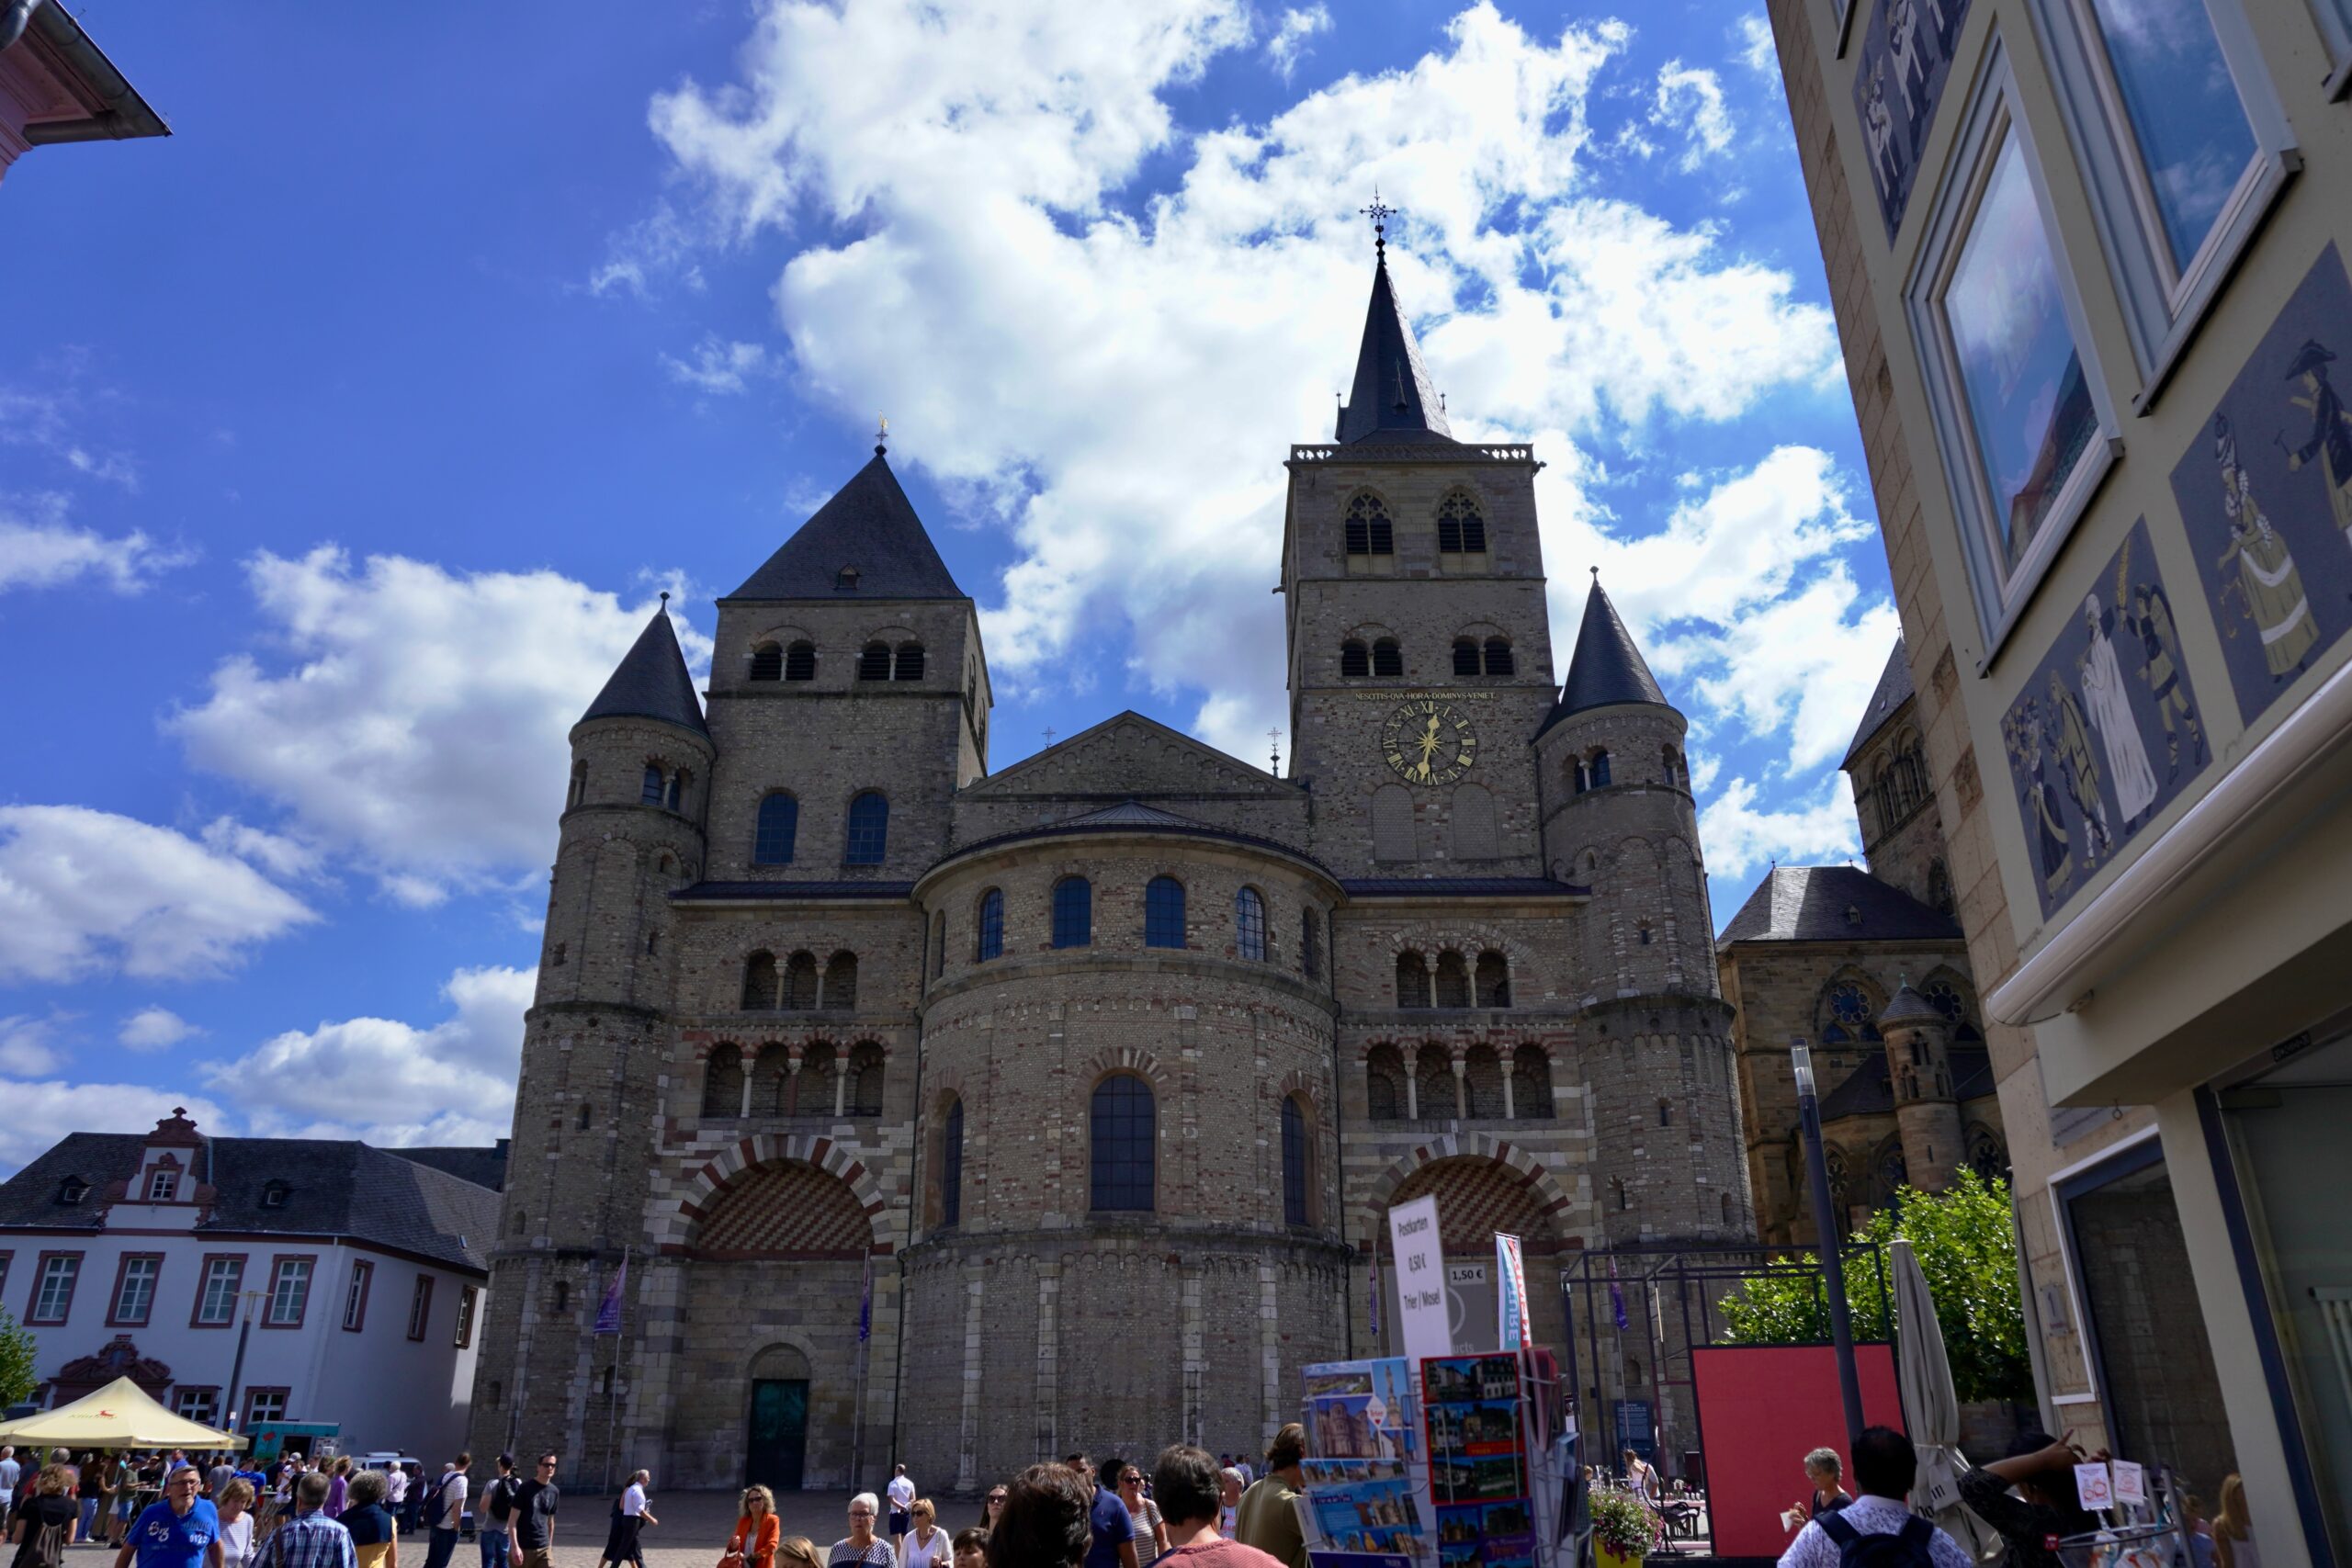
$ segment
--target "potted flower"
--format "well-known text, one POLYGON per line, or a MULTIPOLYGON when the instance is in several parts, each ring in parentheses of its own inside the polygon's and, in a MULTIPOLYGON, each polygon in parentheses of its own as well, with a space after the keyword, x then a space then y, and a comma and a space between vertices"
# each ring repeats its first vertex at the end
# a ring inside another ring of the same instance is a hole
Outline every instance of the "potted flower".
POLYGON ((1592 1523, 1592 1539, 1600 1568, 1635 1568, 1660 1543, 1661 1522, 1645 1500, 1630 1490, 1612 1487, 1598 1487, 1589 1494, 1589 1504, 1592 1523))

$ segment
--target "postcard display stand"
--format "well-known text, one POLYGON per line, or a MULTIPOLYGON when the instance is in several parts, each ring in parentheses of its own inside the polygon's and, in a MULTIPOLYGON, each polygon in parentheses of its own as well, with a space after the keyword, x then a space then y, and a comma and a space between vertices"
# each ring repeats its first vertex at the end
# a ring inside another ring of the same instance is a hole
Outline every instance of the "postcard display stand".
POLYGON ((1532 1568, 1553 1554, 1539 1551, 1519 1357, 1513 1352, 1427 1358, 1415 1379, 1412 1362, 1401 1358, 1317 1364, 1303 1370, 1307 1393, 1306 1424, 1313 1456, 1305 1461, 1304 1521, 1314 1568, 1532 1568))

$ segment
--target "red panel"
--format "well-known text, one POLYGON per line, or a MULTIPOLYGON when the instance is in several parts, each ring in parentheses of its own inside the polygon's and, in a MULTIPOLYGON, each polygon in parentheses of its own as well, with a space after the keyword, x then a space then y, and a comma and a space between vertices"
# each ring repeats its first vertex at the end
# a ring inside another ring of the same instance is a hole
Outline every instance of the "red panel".
MULTIPOLYGON (((1829 1346, 1703 1348, 1692 1351, 1694 1390, 1702 1429, 1713 1553, 1724 1558, 1778 1558, 1793 1538, 1779 1516, 1808 1496, 1801 1459, 1816 1446, 1832 1448, 1850 1465, 1834 1350, 1829 1346)), ((1904 1428, 1891 1347, 1878 1342, 1855 1347, 1866 1423, 1904 1428)))

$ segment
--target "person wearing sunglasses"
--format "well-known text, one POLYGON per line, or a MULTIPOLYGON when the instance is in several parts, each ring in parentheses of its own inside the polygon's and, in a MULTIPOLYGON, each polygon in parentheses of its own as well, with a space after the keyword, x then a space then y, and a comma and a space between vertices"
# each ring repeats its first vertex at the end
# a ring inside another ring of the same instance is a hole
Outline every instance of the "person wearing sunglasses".
POLYGON ((982 1513, 977 1528, 986 1530, 993 1530, 1000 1522, 1007 1499, 1008 1493, 1006 1485, 999 1484, 990 1488, 984 1497, 982 1513))
POLYGON ((1125 1465, 1118 1479, 1117 1495, 1128 1513, 1138 1554, 1148 1561, 1168 1551, 1168 1534, 1158 1504, 1145 1493, 1143 1473, 1132 1464, 1125 1465), (1150 1544, 1148 1552, 1145 1552, 1145 1543, 1150 1544))
POLYGON ((193 1466, 183 1464, 171 1471, 164 1481, 164 1500, 149 1505, 138 1517, 115 1559, 115 1568, 130 1568, 135 1557, 139 1568, 222 1568, 225 1559, 220 1536, 220 1523, 215 1505, 202 1495, 203 1478, 193 1466))

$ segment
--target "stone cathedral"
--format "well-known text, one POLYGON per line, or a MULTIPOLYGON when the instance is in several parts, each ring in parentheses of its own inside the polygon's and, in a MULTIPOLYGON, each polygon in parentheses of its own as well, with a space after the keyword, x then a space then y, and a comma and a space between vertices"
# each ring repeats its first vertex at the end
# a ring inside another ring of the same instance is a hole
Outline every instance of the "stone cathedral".
MULTIPOLYGON (((1492 1343, 1492 1234, 1524 1238, 1536 1335, 1566 1358, 1562 1269, 1583 1250, 1754 1238, 1735 1077, 1679 715, 1595 581, 1564 679, 1555 673, 1529 446, 1456 441, 1393 292, 1383 252, 1335 439, 1290 447, 1281 570, 1293 756, 1279 777, 1131 711, 992 772, 989 677, 973 601, 949 574, 881 449, 718 607, 709 690, 697 694, 665 614, 656 615, 576 727, 473 1413, 472 1451, 561 1450, 565 1477, 589 1483, 646 1464, 673 1486, 873 1486, 903 1461, 927 1493, 963 1493, 1075 1448, 1147 1457, 1174 1439, 1251 1453, 1299 1407, 1302 1364, 1396 1349, 1384 1211, 1436 1192, 1464 1347, 1492 1343)), ((1686 1393, 1640 1342, 1607 1340, 1600 1368, 1580 1342, 1580 1396, 1650 1401, 1668 1444, 1688 1438, 1686 1393)))

